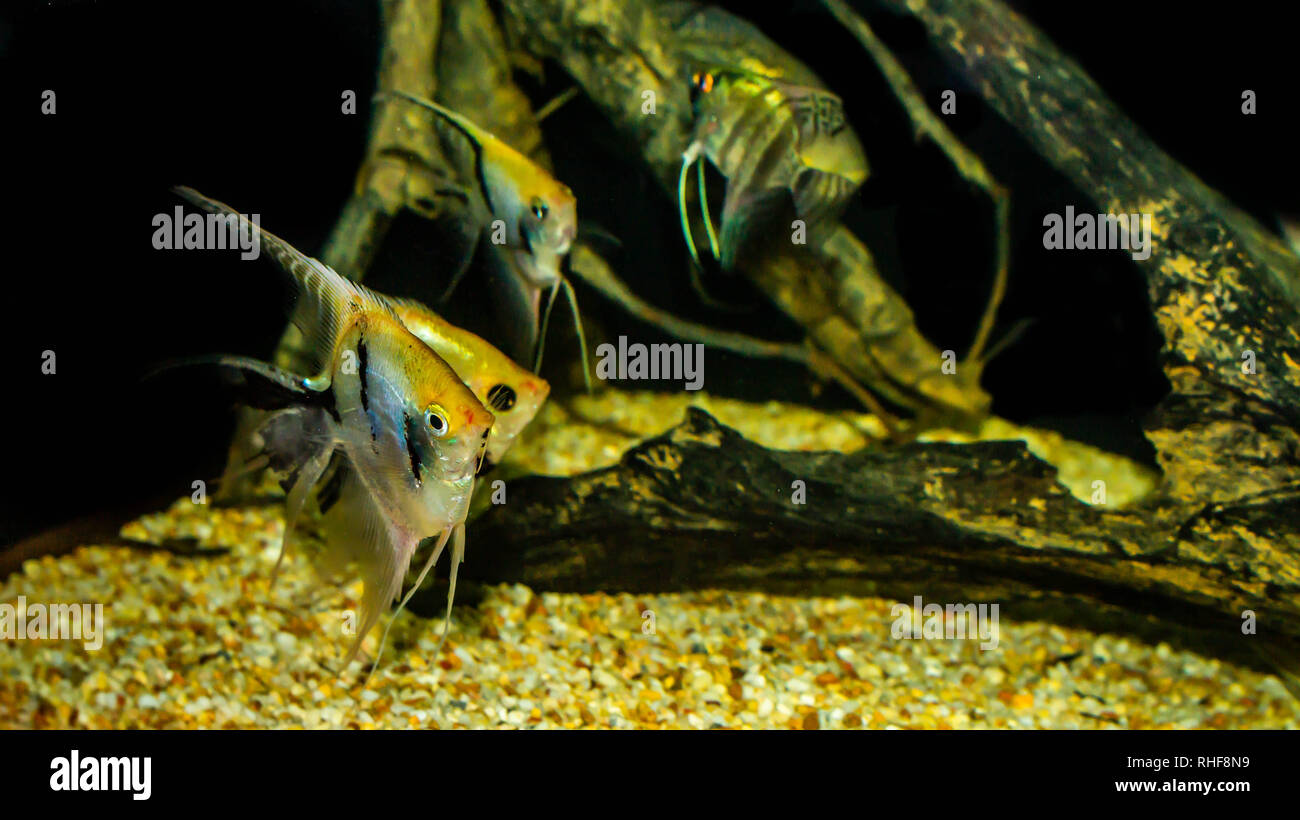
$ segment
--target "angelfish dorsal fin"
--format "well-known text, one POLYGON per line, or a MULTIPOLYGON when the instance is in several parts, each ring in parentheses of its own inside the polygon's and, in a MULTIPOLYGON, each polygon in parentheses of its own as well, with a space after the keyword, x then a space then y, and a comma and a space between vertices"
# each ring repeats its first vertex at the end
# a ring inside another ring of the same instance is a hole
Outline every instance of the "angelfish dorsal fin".
MULTIPOLYGON (((332 368, 336 344, 357 314, 370 311, 380 311, 392 316, 392 310, 383 296, 347 279, 320 261, 304 254, 282 239, 248 221, 247 226, 254 231, 260 245, 293 279, 297 296, 291 318, 306 338, 306 349, 312 358, 312 365, 320 375, 327 375, 332 368)), ((177 187, 172 191, 191 203, 211 213, 234 215, 239 213, 222 202, 208 198, 191 188, 177 187)))

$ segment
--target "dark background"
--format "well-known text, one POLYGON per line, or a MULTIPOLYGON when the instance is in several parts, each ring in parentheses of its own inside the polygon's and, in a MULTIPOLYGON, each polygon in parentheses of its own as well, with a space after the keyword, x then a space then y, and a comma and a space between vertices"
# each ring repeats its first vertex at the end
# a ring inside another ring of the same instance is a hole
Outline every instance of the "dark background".
MULTIPOLYGON (((191 481, 219 474, 232 421, 228 400, 175 382, 140 384, 149 365, 173 357, 220 351, 268 356, 283 326, 286 288, 270 262, 238 265, 229 254, 153 250, 151 218, 177 205, 168 187, 184 183, 249 213, 308 253, 318 252, 350 190, 363 151, 379 44, 377 4, 360 0, 229 0, 219 3, 57 1, 37 4, 9 3, 0 12, 0 142, 5 148, 3 247, 5 343, 0 344, 0 379, 5 415, 0 498, 0 548, 30 533, 100 511, 120 512, 189 494, 191 481), (359 114, 340 114, 341 90, 357 90, 359 114), (40 93, 56 90, 58 114, 40 115, 40 93), (58 374, 41 375, 41 353, 56 350, 58 374)), ((1138 269, 1123 252, 1043 252, 1042 214, 1091 204, 1030 151, 928 48, 918 24, 873 12, 868 16, 933 101, 947 87, 959 91, 955 129, 1013 192, 1013 276, 998 328, 1029 317, 1037 323, 984 374, 998 415, 1050 427, 1114 450, 1149 459, 1138 424, 1166 387, 1154 357, 1159 344, 1138 269)), ((1283 4, 1258 1, 1221 6, 1108 0, 1086 3, 1013 3, 1036 22, 1171 154, 1270 226, 1278 212, 1296 212, 1294 27, 1283 4), (1259 114, 1240 115, 1242 89, 1258 92, 1259 114)), ((991 210, 983 194, 969 190, 934 146, 915 143, 901 111, 861 47, 813 2, 729 3, 815 69, 845 102, 871 162, 872 174, 847 218, 914 309, 923 332, 940 347, 965 351, 988 292, 992 252, 991 210)), ((649 180, 636 158, 587 103, 575 100, 544 124, 559 175, 576 190, 582 213, 623 242, 615 264, 634 289, 661 305, 720 326, 794 340, 798 328, 761 303, 749 313, 718 315, 701 307, 689 287, 674 206, 649 180)), ((814 395, 802 370, 710 352, 706 380, 710 393, 853 406, 837 389, 814 395)), ((411 216, 399 219, 367 281, 392 292, 427 289, 452 260, 428 225, 411 216)), ((578 284, 583 309, 605 333, 655 341, 659 336, 578 284)), ((544 83, 520 80, 538 104, 569 86, 561 70, 551 65, 544 83)), ((739 304, 758 302, 739 278, 714 277, 714 292, 739 304)), ((481 327, 481 293, 471 286, 452 318, 481 327)), ((568 349, 554 340, 547 361, 557 368, 568 349)))

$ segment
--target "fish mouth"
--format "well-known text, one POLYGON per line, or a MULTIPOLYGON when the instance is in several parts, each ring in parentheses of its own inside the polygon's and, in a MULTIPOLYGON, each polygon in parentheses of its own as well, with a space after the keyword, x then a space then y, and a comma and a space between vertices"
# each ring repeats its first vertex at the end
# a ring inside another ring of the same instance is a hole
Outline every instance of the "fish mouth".
POLYGON ((561 279, 560 260, 562 253, 555 253, 549 248, 539 248, 534 249, 533 253, 521 252, 519 268, 521 273, 526 280, 535 287, 545 289, 552 287, 561 279))
POLYGON ((560 233, 556 247, 556 251, 560 256, 568 253, 576 236, 576 226, 568 226, 560 233))

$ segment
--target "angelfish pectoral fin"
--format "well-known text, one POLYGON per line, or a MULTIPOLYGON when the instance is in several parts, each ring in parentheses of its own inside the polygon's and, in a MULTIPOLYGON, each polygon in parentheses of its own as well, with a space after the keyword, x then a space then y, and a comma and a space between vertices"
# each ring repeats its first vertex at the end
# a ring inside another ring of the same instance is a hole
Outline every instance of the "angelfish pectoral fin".
POLYGON ((681 227, 692 262, 688 266, 688 273, 692 287, 703 303, 712 308, 734 312, 747 309, 720 301, 711 296, 705 287, 701 277, 703 266, 692 234, 685 196, 689 168, 694 164, 697 168, 698 198, 706 233, 709 240, 710 251, 715 259, 722 259, 721 248, 708 203, 705 162, 699 151, 699 143, 693 143, 684 154, 678 182, 678 202, 681 227))
POLYGON ((579 344, 585 388, 588 393, 593 392, 585 333, 577 303, 575 291, 567 278, 561 275, 550 291, 540 328, 533 371, 539 373, 542 364, 547 332, 550 318, 559 290, 563 289, 573 318, 575 330, 579 344))
POLYGON ((444 628, 443 633, 434 651, 434 657, 438 656, 449 633, 451 624, 450 619, 456 588, 459 567, 463 560, 465 548, 465 524, 459 524, 453 529, 450 577, 444 628))
MULTIPOLYGON (((535 355, 532 369, 534 373, 539 372, 542 364, 547 333, 551 314, 562 280, 558 279, 551 288, 535 341, 535 355)), ((535 315, 536 305, 540 304, 540 288, 536 293, 536 301, 533 302, 535 315)))
POLYGON ((585 332, 583 327, 574 289, 567 278, 562 277, 560 281, 565 291, 567 300, 570 307, 579 344, 585 388, 589 395, 592 391, 592 383, 590 373, 588 351, 585 339, 585 332))
POLYGON ((721 259, 718 238, 712 220, 708 201, 706 183, 706 166, 702 157, 696 162, 698 186, 698 194, 703 220, 710 245, 710 251, 715 259, 721 259))
POLYGON ((678 183, 678 202, 681 227, 690 255, 696 265, 701 265, 700 258, 693 239, 686 202, 686 185, 690 167, 697 160, 699 152, 698 143, 693 143, 683 154, 678 183))

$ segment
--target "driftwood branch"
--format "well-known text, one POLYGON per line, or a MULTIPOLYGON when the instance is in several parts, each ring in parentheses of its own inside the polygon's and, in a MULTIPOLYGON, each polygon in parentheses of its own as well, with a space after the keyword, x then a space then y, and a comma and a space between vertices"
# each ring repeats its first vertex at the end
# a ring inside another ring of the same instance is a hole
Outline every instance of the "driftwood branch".
POLYGON ((930 109, 923 95, 899 62, 864 20, 841 0, 822 0, 828 9, 859 41, 871 56, 905 109, 918 137, 927 136, 947 155, 963 178, 982 189, 993 199, 996 236, 996 257, 993 293, 982 317, 967 357, 975 366, 980 366, 980 357, 985 351, 994 327, 998 307, 1004 298, 1009 270, 1010 238, 1009 212, 1010 206, 1009 193, 987 170, 981 158, 963 144, 936 113, 930 109))
MULTIPOLYGON (((425 116, 396 100, 388 99, 375 103, 369 142, 356 187, 323 251, 323 260, 346 276, 361 280, 393 217, 406 205, 419 203, 425 211, 436 214, 441 206, 440 185, 451 173, 433 128, 411 128, 411 122, 425 116)), ((441 0, 387 0, 382 4, 384 35, 376 88, 382 91, 397 88, 432 98, 436 88, 435 56, 443 10, 441 0)))
POLYGON ((1000 3, 957 0, 882 0, 883 5, 921 20, 943 57, 970 80, 982 97, 1052 165, 1088 195, 1100 213, 1152 215, 1151 257, 1139 261, 1164 342, 1161 362, 1174 390, 1146 426, 1166 475, 1165 491, 1190 503, 1226 502, 1295 485, 1300 476, 1300 263, 1280 240, 1167 155, 1112 103, 1084 71, 1025 20, 1000 3), (1247 353, 1256 360, 1253 374, 1242 367, 1247 353))
POLYGON ((1300 535, 1300 506, 1272 496, 1228 509, 1207 508, 1192 522, 1161 506, 1112 511, 1079 502, 1055 480, 1055 470, 1017 442, 988 442, 970 445, 918 444, 848 454, 769 451, 692 407, 681 425, 632 449, 615 466, 570 478, 527 477, 509 482, 507 501, 474 522, 472 554, 465 571, 474 580, 520 582, 543 591, 658 591, 703 588, 755 589, 796 594, 878 594, 908 600, 919 594, 939 600, 1002 600, 1024 617, 1048 616, 1094 624, 1108 617, 1114 626, 1152 617, 1162 624, 1211 631, 1227 645, 1240 636, 1240 614, 1248 608, 1260 614, 1262 632, 1300 638, 1300 593, 1294 556, 1224 552, 1216 534, 1229 527, 1259 542, 1288 543, 1300 535), (795 481, 802 482, 806 503, 794 502, 795 481))

